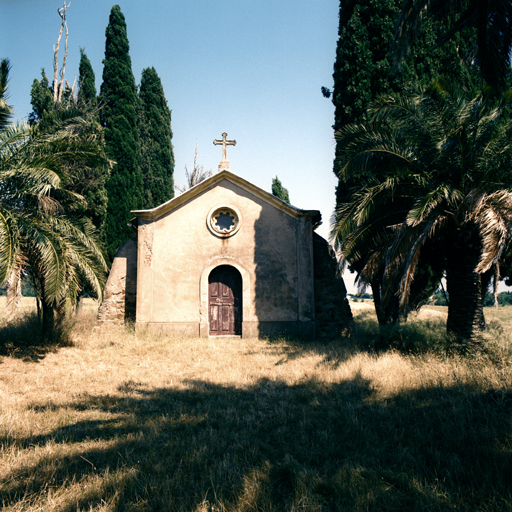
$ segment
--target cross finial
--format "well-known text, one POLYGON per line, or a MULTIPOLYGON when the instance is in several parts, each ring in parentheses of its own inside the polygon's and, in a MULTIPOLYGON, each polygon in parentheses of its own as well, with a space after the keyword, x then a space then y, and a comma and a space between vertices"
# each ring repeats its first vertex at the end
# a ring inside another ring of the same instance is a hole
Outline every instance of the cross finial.
POLYGON ((220 171, 224 169, 230 170, 230 165, 227 159, 227 145, 231 145, 236 146, 236 140, 227 140, 227 134, 225 131, 222 135, 222 140, 214 139, 213 144, 216 145, 223 145, 222 152, 222 160, 219 164, 218 169, 220 171))

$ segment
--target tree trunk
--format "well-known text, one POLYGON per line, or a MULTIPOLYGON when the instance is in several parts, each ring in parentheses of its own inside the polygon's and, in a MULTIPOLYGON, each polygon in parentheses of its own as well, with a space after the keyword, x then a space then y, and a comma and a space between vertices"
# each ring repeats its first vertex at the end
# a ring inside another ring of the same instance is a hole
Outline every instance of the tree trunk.
POLYGON ((42 333, 44 341, 53 341, 54 329, 55 325, 54 312, 53 307, 48 305, 44 299, 41 301, 42 311, 42 333))
POLYGON ((42 320, 42 313, 41 302, 40 298, 36 293, 36 304, 38 321, 41 322, 42 320))
POLYGON ((62 102, 62 96, 65 85, 65 71, 68 49, 68 38, 69 34, 65 16, 65 10, 64 12, 64 18, 63 18, 65 26, 66 32, 65 44, 65 48, 62 66, 61 73, 61 81, 59 87, 58 98, 58 102, 62 102))
POLYGON ((495 273, 494 268, 491 268, 491 269, 484 273, 480 275, 481 279, 481 287, 482 301, 485 301, 486 296, 492 279, 493 279, 494 273, 495 273))
POLYGON ((42 322, 42 296, 41 283, 39 279, 35 277, 33 273, 31 271, 29 275, 34 289, 36 298, 37 314, 39 322, 42 322))
POLYGON ((371 286, 373 297, 375 310, 379 325, 380 326, 386 325, 386 319, 384 309, 381 303, 380 290, 380 283, 376 280, 371 281, 371 286))
MULTIPOLYGON (((64 25, 64 18, 63 18, 56 45, 54 48, 54 68, 53 91, 53 98, 55 104, 58 99, 59 80, 58 79, 58 55, 62 33, 64 25)), ((60 10, 59 13, 60 16, 60 10)))
POLYGON ((493 279, 493 291, 494 303, 494 307, 497 308, 499 307, 498 296, 498 284, 500 277, 500 266, 498 261, 495 265, 493 279))
POLYGON ((63 86, 64 82, 65 66, 67 55, 67 47, 68 31, 66 21, 66 10, 70 5, 64 2, 63 7, 56 10, 61 18, 61 25, 56 45, 54 48, 54 69, 53 92, 53 97, 54 103, 61 101, 62 91, 63 86), (59 86, 58 73, 58 56, 61 38, 64 26, 66 26, 66 44, 63 67, 61 74, 62 80, 59 86))
POLYGON ((449 297, 447 328, 447 335, 459 343, 472 343, 481 341, 481 334, 485 327, 485 320, 483 310, 482 287, 481 276, 475 270, 479 262, 481 253, 481 244, 477 235, 473 234, 468 241, 467 237, 460 236, 454 237, 452 245, 448 254, 448 267, 446 273, 447 290, 449 297))
MULTIPOLYGON (((398 298, 394 293, 386 303, 383 303, 381 295, 381 278, 377 279, 372 280, 371 286, 375 308, 379 326, 394 325, 399 321, 400 316, 399 313, 400 311, 398 298)), ((406 320, 405 316, 404 320, 406 320)))
POLYGON ((16 312, 21 302, 22 294, 21 288, 22 274, 22 267, 21 262, 18 258, 11 276, 9 277, 7 289, 7 321, 9 322, 13 320, 16 312))
POLYGON ((77 297, 76 309, 76 313, 77 315, 81 315, 83 311, 83 295, 81 292, 78 298, 77 297))

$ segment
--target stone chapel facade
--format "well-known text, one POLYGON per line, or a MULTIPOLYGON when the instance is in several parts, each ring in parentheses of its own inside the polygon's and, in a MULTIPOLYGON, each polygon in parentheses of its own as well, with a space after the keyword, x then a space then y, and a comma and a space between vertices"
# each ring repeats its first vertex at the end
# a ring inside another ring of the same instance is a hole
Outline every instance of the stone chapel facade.
POLYGON ((146 328, 159 332, 194 337, 227 336, 255 337, 294 336, 306 338, 337 336, 351 329, 353 322, 343 282, 337 271, 337 262, 327 242, 313 231, 321 222, 320 211, 297 209, 227 170, 223 170, 179 196, 153 209, 134 211, 136 236, 121 246, 113 263, 99 314, 100 321, 111 322, 135 321, 136 328, 146 328))

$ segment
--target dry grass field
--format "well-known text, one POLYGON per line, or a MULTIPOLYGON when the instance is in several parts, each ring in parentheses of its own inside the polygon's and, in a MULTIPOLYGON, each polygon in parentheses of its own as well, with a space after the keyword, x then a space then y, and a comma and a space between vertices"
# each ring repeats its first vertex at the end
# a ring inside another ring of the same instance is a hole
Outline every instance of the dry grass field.
POLYGON ((510 339, 512 308, 486 311, 490 330, 485 353, 462 355, 441 350, 445 308, 431 308, 410 321, 407 329, 393 332, 396 348, 379 349, 378 332, 371 307, 356 306, 357 332, 352 339, 309 343, 236 339, 182 339, 153 336, 124 328, 97 327, 91 301, 71 330, 72 346, 34 346, 34 325, 27 319, 32 305, 24 302, 25 311, 15 328, 2 326, 0 361, 0 503, 5 511, 240 511, 512 511, 512 381, 510 339))

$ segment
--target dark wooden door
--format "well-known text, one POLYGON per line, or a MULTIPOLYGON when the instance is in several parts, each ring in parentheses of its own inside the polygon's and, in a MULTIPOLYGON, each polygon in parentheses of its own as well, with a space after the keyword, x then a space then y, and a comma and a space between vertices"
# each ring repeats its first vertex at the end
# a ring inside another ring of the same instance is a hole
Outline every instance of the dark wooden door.
POLYGON ((241 335, 242 313, 242 279, 240 274, 236 268, 226 265, 215 268, 209 275, 209 331, 210 335, 241 335))

